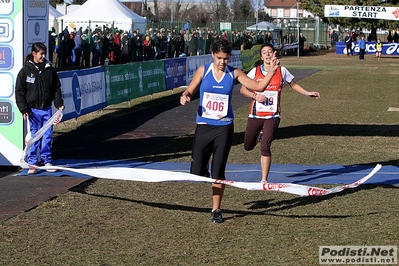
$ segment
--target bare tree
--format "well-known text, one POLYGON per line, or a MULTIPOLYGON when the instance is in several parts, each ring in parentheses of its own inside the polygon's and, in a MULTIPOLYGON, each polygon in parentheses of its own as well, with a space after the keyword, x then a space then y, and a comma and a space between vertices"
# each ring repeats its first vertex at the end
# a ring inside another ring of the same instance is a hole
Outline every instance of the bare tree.
POLYGON ((164 5, 160 8, 159 13, 159 19, 162 20, 167 20, 176 21, 180 19, 181 15, 181 9, 182 7, 181 0, 176 0, 178 1, 172 0, 167 0, 166 2, 162 2, 164 5))
MULTIPOLYGON (((49 0, 49 4, 53 6, 54 7, 56 7, 56 4, 60 4, 64 3, 64 0, 49 0)), ((87 0, 70 0, 71 3, 74 4, 80 5, 84 4, 87 0)))
POLYGON ((254 11, 251 0, 241 0, 240 7, 241 12, 243 21, 244 20, 249 20, 253 18, 254 11))
POLYGON ((220 16, 220 20, 225 21, 226 21, 231 18, 231 14, 230 9, 226 0, 220 0, 219 11, 220 16))
POLYGON ((173 7, 174 15, 174 19, 177 20, 178 20, 180 12, 181 6, 181 0, 177 0, 174 4, 173 7))
POLYGON ((194 5, 187 11, 188 18, 187 20, 191 22, 195 25, 198 25, 205 22, 203 21, 206 21, 206 13, 205 13, 203 8, 202 8, 200 3, 194 5))
POLYGON ((154 0, 154 11, 156 18, 160 19, 159 18, 159 13, 158 0, 154 0))
POLYGON ((233 18, 235 21, 242 20, 242 13, 240 9, 241 1, 242 0, 233 0, 232 5, 233 18))
POLYGON ((207 22, 214 21, 224 21, 232 19, 232 14, 231 9, 229 3, 225 0, 207 0, 203 2, 204 4, 202 9, 206 14, 207 12, 206 20, 207 18, 207 22))
MULTIPOLYGON (((157 20, 184 21, 190 21, 192 24, 201 26, 201 25, 214 22, 215 21, 227 21, 232 19, 231 10, 226 0, 205 0, 205 2, 198 2, 190 3, 182 2, 182 0, 164 0, 160 3, 159 0, 154 0, 154 13, 157 20)), ((145 13, 148 19, 151 13, 145 1, 144 10, 148 10, 145 13)))

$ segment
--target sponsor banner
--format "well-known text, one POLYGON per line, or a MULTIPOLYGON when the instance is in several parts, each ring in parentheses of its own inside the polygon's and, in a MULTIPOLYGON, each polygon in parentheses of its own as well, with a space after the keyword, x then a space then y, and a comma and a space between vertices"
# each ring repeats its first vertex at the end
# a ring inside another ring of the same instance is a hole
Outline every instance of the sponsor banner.
POLYGON ((186 70, 187 72, 186 83, 187 81, 186 85, 189 85, 193 77, 196 70, 202 65, 213 62, 212 57, 209 53, 208 55, 195 56, 191 56, 186 58, 186 70))
POLYGON ((14 52, 13 47, 12 47, 8 45, 1 45, 1 42, 0 44, 0 71, 7 71, 13 69, 15 60, 14 56, 14 52))
POLYGON ((261 45, 255 45, 249 50, 243 50, 241 54, 242 69, 244 72, 248 72, 254 67, 256 62, 260 60, 261 60, 260 55, 260 49, 261 45))
POLYGON ((14 29, 13 22, 11 19, 7 18, 0 18, 0 42, 3 43, 7 43, 12 41, 14 37, 14 29))
POLYGON ((298 49, 298 43, 296 42, 297 43, 285 44, 281 47, 279 49, 283 50, 298 49))
MULTIPOLYGON (((24 57, 31 53, 31 48, 32 44, 36 42, 40 42, 46 44, 48 43, 48 10, 49 2, 46 0, 23 0, 24 6, 23 11, 24 9, 24 26, 23 30, 24 38, 24 49, 23 53, 24 57)), ((12 2, 17 2, 16 0, 12 2)))
MULTIPOLYGON (((399 55, 399 43, 383 43, 383 46, 382 55, 399 55)), ((336 45, 336 54, 347 54, 347 52, 346 47, 344 42, 337 42, 336 45)), ((375 54, 376 52, 376 42, 367 42, 366 45, 366 54, 375 54)), ((359 54, 360 50, 359 45, 358 47, 358 42, 352 42, 352 48, 354 52, 354 54, 359 54)))
MULTIPOLYGON (((6 126, 11 125, 14 121, 14 115, 13 103, 11 100, 7 99, 0 99, 0 126, 6 126)), ((18 111, 17 115, 21 114, 18 111)))
POLYGON ((348 264, 365 265, 369 264, 374 265, 393 265, 398 263, 397 258, 397 246, 319 246, 319 264, 323 265, 326 264, 330 265, 337 264, 341 265, 348 264))
MULTIPOLYGON (((9 0, 3 0, 1 1, 0 2, 0 16, 6 15, 10 15, 13 12, 14 4, 15 1, 9 0)), ((17 11, 19 11, 18 9, 17 11)))
POLYGON ((25 9, 27 9, 27 13, 29 17, 43 17, 47 15, 48 9, 48 4, 46 0, 27 0, 26 4, 25 9))
POLYGON ((241 56, 241 51, 239 50, 232 50, 232 51, 228 66, 229 65, 239 69, 242 69, 241 56))
MULTIPOLYGON (((64 121, 101 109, 106 107, 105 96, 105 92, 104 67, 98 67, 96 68, 63 72, 58 73, 61 82, 61 86, 65 109, 64 110, 64 121)), ((57 110, 54 108, 53 112, 57 110)))
POLYGON ((139 64, 142 65, 142 71, 141 75, 142 75, 144 91, 147 91, 151 94, 164 91, 166 90, 164 60, 154 60, 152 61, 144 62, 139 64))
POLYGON ((47 37, 46 32, 47 34, 46 30, 48 27, 48 22, 44 19, 39 19, 33 18, 35 19, 28 19, 26 27, 27 27, 26 32, 26 40, 29 45, 29 49, 27 52, 31 51, 31 46, 35 43, 37 42, 46 43, 47 37))
POLYGON ((129 64, 125 65, 113 65, 105 67, 106 94, 106 101, 107 105, 117 104, 126 101, 145 95, 148 92, 144 92, 143 82, 142 77, 142 69, 141 65, 137 64, 129 64))
POLYGON ((187 84, 186 80, 187 76, 186 75, 186 58, 177 58, 173 59, 168 59, 164 60, 165 67, 165 71, 166 89, 169 90, 182 86, 184 86, 187 84))
POLYGON ((105 67, 106 95, 106 99, 107 105, 115 104, 119 103, 143 96, 166 90, 164 60, 155 60, 153 61, 127 64, 123 65, 113 65, 105 67))
MULTIPOLYGON (((2 86, 0 92, 0 98, 10 98, 14 96, 15 82, 14 76, 9 72, 0 72, 0 79, 2 83, 2 86)), ((0 123, 1 125, 1 121, 0 123)))
POLYGON ((324 17, 339 17, 360 18, 373 19, 394 20, 399 20, 399 7, 374 6, 363 6, 341 5, 325 5, 324 12, 324 17))
POLYGON ((0 166, 19 166, 19 158, 24 144, 23 140, 24 136, 24 121, 22 115, 19 111, 15 102, 15 81, 19 71, 23 67, 24 55, 22 52, 24 48, 24 24, 26 20, 23 10, 24 1, 6 0, 0 0, 0 79, 1 83, 0 96, 0 166))

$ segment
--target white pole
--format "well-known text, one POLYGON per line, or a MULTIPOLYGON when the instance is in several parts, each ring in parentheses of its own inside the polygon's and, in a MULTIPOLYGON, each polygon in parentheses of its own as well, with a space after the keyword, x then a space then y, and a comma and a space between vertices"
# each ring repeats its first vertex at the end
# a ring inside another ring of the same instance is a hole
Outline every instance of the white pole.
POLYGON ((256 11, 256 32, 257 34, 258 25, 259 19, 258 21, 258 16, 259 4, 259 0, 257 0, 256 11))
POLYGON ((175 1, 171 0, 171 25, 173 28, 174 13, 174 2, 175 1))
POLYGON ((316 16, 316 42, 318 45, 319 47, 320 45, 320 17, 318 16, 316 16))
POLYGON ((300 50, 299 43, 300 34, 299 19, 299 3, 297 0, 297 32, 298 44, 297 55, 299 58, 300 54, 300 50))

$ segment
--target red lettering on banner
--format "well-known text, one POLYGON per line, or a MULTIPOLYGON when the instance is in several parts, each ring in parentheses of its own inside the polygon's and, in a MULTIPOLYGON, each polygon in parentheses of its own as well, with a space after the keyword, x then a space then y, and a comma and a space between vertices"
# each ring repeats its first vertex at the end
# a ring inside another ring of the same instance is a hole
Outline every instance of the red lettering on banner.
POLYGON ((363 179, 359 180, 351 184, 345 185, 343 187, 344 189, 358 186, 359 184, 363 183, 362 180, 363 179))
POLYGON ((308 191, 308 196, 320 196, 327 195, 329 191, 325 189, 313 188, 309 188, 308 191))
POLYGON ((287 183, 265 183, 267 184, 263 184, 263 190, 279 191, 284 188, 290 187, 291 185, 287 183))
POLYGON ((234 181, 225 180, 217 179, 216 179, 214 183, 222 184, 226 184, 230 185, 234 183, 234 181))

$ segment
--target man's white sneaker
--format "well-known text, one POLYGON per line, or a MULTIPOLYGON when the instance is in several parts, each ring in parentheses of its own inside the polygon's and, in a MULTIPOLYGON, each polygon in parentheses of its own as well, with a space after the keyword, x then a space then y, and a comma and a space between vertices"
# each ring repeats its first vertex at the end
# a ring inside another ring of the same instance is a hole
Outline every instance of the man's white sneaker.
POLYGON ((267 180, 261 180, 260 183, 263 184, 267 184, 267 180))
MULTIPOLYGON (((58 170, 54 169, 46 169, 47 172, 55 172, 58 170)), ((46 162, 45 167, 51 167, 54 166, 50 163, 47 163, 46 162)))

